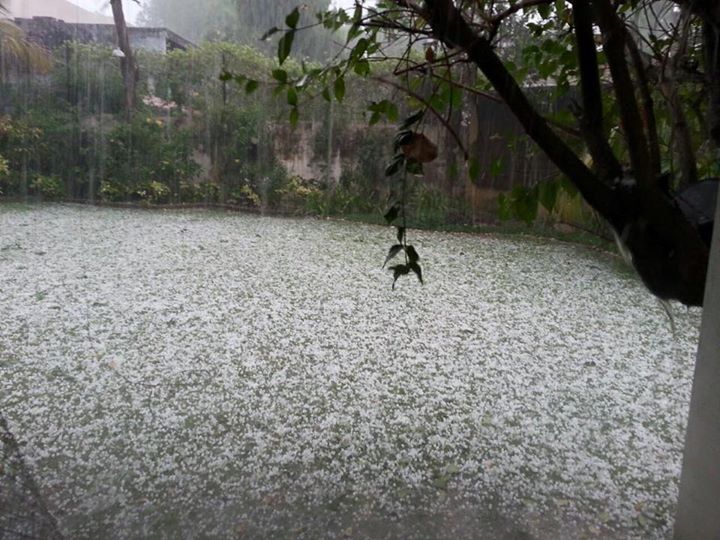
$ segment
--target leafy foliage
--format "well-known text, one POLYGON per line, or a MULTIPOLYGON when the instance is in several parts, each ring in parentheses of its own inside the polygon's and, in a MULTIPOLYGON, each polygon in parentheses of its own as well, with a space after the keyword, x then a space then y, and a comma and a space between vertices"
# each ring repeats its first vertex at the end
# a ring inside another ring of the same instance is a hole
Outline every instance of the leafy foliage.
MULTIPOLYGON (((698 180, 699 164, 714 161, 720 144, 720 61, 711 51, 720 49, 720 16, 711 2, 676 2, 680 20, 676 25, 667 13, 658 15, 653 0, 614 3, 609 0, 587 2, 551 1, 458 3, 446 0, 415 2, 388 0, 372 4, 359 0, 352 14, 338 10, 318 14, 318 23, 334 32, 345 26, 347 55, 321 68, 303 69, 300 88, 320 88, 326 100, 343 100, 344 78, 350 71, 365 77, 373 77, 372 63, 392 58, 396 80, 374 79, 397 89, 444 125, 469 163, 471 157, 454 121, 468 94, 502 100, 538 146, 590 204, 620 234, 627 237, 630 250, 638 255, 635 266, 652 292, 663 298, 675 298, 689 304, 701 304, 709 251, 692 223, 685 219, 670 200, 674 189, 698 180), (552 85, 555 99, 563 108, 554 115, 532 101, 528 86, 552 85), (689 89, 697 98, 694 103, 699 129, 689 129, 688 110, 679 97, 689 89), (650 28, 649 36, 637 27, 643 16, 650 28), (696 69, 704 61, 705 73, 696 69), (621 179, 633 177, 629 184, 621 179)), ((502 214, 532 222, 540 204, 551 211, 557 198, 557 185, 541 189, 537 186, 518 187, 500 201, 502 214)), ((375 122, 393 108, 382 102, 370 103, 370 120, 375 122)), ((406 175, 411 164, 396 157, 386 170, 388 177, 398 173, 402 164, 406 175)), ((490 167, 489 176, 500 175, 505 163, 497 159, 490 167)), ((404 151, 405 158, 414 158, 412 172, 420 172, 423 160, 404 151)), ((407 264, 393 267, 395 280, 407 270, 407 264)), ((474 179, 480 174, 477 166, 466 167, 474 179)), ((386 216, 393 220, 401 214, 392 208, 386 216)), ((294 96, 294 121, 301 96, 294 96)), ((280 61, 290 53, 283 49, 280 61)))
POLYGON ((388 267, 393 274, 393 291, 399 278, 412 272, 416 275, 421 284, 423 284, 422 270, 419 261, 420 257, 413 245, 407 243, 407 217, 406 208, 408 197, 408 172, 422 163, 417 159, 423 157, 417 155, 413 157, 413 152, 407 150, 412 141, 424 137, 412 131, 423 119, 422 111, 412 114, 402 122, 399 133, 395 136, 393 147, 395 154, 392 160, 385 170, 385 177, 400 177, 396 191, 399 192, 399 197, 392 199, 389 207, 384 216, 388 224, 395 224, 397 243, 391 246, 383 264, 383 268, 400 253, 404 254, 405 263, 388 267))

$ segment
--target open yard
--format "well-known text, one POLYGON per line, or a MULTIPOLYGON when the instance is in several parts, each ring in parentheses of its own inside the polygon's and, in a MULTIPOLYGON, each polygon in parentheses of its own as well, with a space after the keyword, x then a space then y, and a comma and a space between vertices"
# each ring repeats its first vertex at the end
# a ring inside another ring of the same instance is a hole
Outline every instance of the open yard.
POLYGON ((544 240, 410 232, 423 260, 426 286, 409 276, 391 292, 391 275, 380 268, 395 231, 364 225, 207 212, 122 210, 63 205, 25 207, 0 205, 0 410, 21 444, 38 485, 67 538, 160 537, 451 538, 670 537, 700 314, 674 305, 676 334, 658 302, 615 259, 582 247, 544 240))

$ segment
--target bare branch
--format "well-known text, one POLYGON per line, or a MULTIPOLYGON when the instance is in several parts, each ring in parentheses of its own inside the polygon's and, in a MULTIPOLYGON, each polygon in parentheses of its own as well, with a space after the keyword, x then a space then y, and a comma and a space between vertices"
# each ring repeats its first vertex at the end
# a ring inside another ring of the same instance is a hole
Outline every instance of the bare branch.
POLYGON ((500 13, 488 18, 488 22, 494 25, 497 25, 507 18, 521 10, 531 7, 542 5, 554 4, 554 0, 524 0, 512 4, 506 9, 500 13))
POLYGON ((642 128, 643 124, 635 94, 635 88, 630 73, 625 54, 627 32, 622 22, 617 15, 609 0, 594 0, 593 5, 597 22, 602 32, 603 40, 603 48, 606 54, 612 78, 613 84, 633 170, 641 191, 647 191, 655 182, 649 162, 650 158, 646 136, 642 128))
POLYGON ((656 119, 654 109, 654 103, 650 89, 646 67, 639 49, 635 41, 630 34, 626 32, 626 45, 629 51, 638 83, 647 138, 650 161, 649 165, 652 173, 657 179, 661 172, 661 162, 659 142, 656 119))
POLYGON ((449 44, 463 48, 471 59, 482 71, 522 125, 530 137, 535 141, 551 160, 578 188, 588 202, 602 213, 614 225, 618 227, 620 218, 611 189, 599 182, 593 173, 564 141, 551 129, 546 121, 533 107, 516 81, 493 49, 489 41, 473 32, 450 0, 426 0, 430 14, 429 22, 441 40, 449 44))
POLYGON ((573 5, 573 15, 577 54, 580 71, 580 78, 583 106, 583 113, 580 119, 580 125, 590 153, 601 177, 606 181, 619 177, 622 173, 622 169, 607 140, 604 126, 602 100, 602 92, 598 68, 598 59, 592 24, 592 15, 586 0, 574 0, 573 5))

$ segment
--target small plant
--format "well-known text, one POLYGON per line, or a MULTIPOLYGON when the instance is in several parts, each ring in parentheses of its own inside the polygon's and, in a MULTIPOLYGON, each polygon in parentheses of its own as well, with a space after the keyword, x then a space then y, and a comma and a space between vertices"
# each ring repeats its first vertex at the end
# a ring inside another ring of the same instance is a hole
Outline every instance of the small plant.
POLYGON ((196 190, 200 200, 207 203, 214 203, 219 201, 220 194, 220 190, 219 186, 215 183, 211 182, 202 182, 197 185, 196 190))
POLYGON ((126 188, 121 184, 111 181, 105 181, 101 183, 100 190, 100 195, 102 200, 108 202, 117 202, 125 200, 128 194, 126 188))
POLYGON ((30 188, 33 193, 46 200, 59 200, 65 196, 65 187, 61 179, 56 176, 48 176, 38 175, 30 184, 30 188))
POLYGON ((305 179, 299 176, 291 176, 284 186, 275 191, 281 196, 281 202, 294 208, 304 208, 314 209, 314 213, 325 214, 324 196, 321 187, 315 183, 312 179, 305 179))
POLYGON ((152 181, 136 190, 133 193, 143 201, 152 204, 166 204, 170 202, 172 193, 169 187, 164 183, 156 181, 152 181))
POLYGON ((230 193, 228 201, 234 204, 237 204, 242 206, 258 208, 263 204, 260 197, 249 185, 245 184, 230 193))

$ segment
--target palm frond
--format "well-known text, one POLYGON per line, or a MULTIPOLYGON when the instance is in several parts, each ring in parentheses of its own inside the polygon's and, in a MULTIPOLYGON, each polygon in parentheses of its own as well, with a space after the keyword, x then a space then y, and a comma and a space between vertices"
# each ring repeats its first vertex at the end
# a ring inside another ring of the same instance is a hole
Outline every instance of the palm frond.
POLYGON ((35 73, 42 74, 49 72, 52 69, 53 63, 48 51, 38 44, 32 42, 27 39, 23 31, 16 25, 8 20, 0 20, 0 54, 16 62, 25 68, 35 73))

